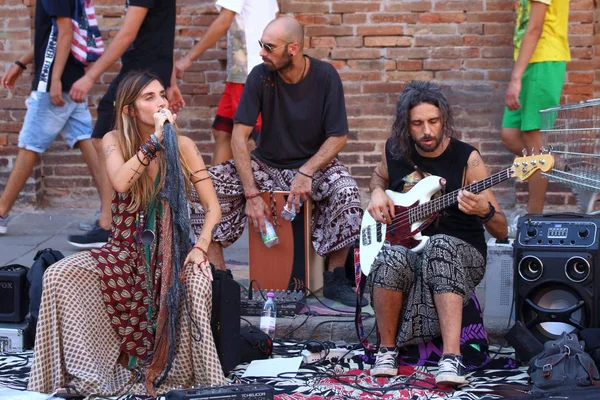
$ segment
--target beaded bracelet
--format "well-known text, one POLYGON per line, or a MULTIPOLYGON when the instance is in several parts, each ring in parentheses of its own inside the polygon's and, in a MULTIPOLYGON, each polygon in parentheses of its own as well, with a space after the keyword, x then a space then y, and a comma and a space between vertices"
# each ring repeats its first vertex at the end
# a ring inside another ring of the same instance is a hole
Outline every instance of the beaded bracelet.
POLYGON ((152 140, 148 140, 148 141, 140 146, 140 149, 145 156, 151 160, 153 160, 156 158, 156 154, 157 150, 152 140))
POLYGON ((160 143, 158 139, 155 134, 151 134, 150 137, 150 139, 153 143, 157 151, 160 151, 164 149, 162 145, 160 143))
POLYGON ((305 173, 300 170, 296 171, 301 175, 302 175, 311 179, 313 179, 313 175, 310 175, 305 173))

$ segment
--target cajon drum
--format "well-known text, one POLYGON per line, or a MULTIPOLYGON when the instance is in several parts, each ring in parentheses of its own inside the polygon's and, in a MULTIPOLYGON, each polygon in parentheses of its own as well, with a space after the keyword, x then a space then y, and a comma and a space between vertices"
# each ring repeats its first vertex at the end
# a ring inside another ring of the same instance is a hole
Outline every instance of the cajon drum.
MULTIPOLYGON (((260 234, 249 226, 249 279, 257 281, 262 289, 277 290, 302 290, 305 283, 312 292, 323 288, 324 259, 317 254, 312 245, 311 234, 312 200, 302 205, 294 220, 290 222, 280 217, 281 211, 286 203, 289 192, 274 192, 279 226, 274 226, 280 243, 268 249, 262 241, 260 234)), ((266 192, 261 194, 262 199, 266 202, 270 210, 270 194, 266 192)), ((271 214, 268 219, 272 222, 271 214)))

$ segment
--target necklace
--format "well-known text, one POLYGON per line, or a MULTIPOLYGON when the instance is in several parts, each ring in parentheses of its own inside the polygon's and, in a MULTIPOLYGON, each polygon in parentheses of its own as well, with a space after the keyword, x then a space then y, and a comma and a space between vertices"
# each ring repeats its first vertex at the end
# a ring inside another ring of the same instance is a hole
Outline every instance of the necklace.
POLYGON ((306 70, 307 61, 304 55, 303 54, 304 66, 302 72, 299 79, 297 83, 301 81, 303 79, 304 75, 304 74, 306 70))

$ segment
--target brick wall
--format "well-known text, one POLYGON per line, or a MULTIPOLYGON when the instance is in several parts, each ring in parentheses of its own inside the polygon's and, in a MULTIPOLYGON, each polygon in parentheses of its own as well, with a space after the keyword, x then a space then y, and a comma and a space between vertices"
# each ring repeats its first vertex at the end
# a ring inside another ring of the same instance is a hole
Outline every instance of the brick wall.
MULTIPOLYGON (((461 137, 479 148, 492 172, 508 166, 513 159, 500 142, 499 135, 504 92, 512 64, 513 0, 336 0, 280 0, 282 12, 296 16, 306 27, 306 45, 308 54, 331 62, 338 70, 344 83, 350 126, 349 142, 341 157, 358 181, 367 200, 367 182, 387 138, 397 96, 405 83, 413 79, 436 80, 442 84, 454 107, 461 137)), ((226 43, 224 39, 193 65, 181 87, 188 105, 177 120, 184 133, 196 140, 209 164, 212 145, 210 129, 225 77, 226 43)), ((58 140, 43 157, 21 196, 24 202, 46 202, 53 205, 80 206, 97 200, 82 157, 58 140)), ((573 60, 569 65, 562 103, 600 97, 600 12, 594 0, 571 0, 570 39, 573 60)), ((31 17, 34 0, 5 0, 0 7, 3 27, 0 39, 0 71, 4 71, 28 46, 32 37, 31 17)), ((25 110, 23 102, 29 90, 30 78, 22 79, 14 92, 0 91, 0 188, 5 183, 16 153, 17 136, 25 110)), ((189 49, 216 16, 212 0, 179 0, 176 45, 178 54, 189 49)), ((104 36, 109 42, 122 22, 124 0, 96 0, 96 9, 104 36)), ((526 184, 511 182, 497 187, 495 191, 505 207, 526 202, 526 184)), ((570 195, 557 184, 551 183, 547 203, 557 208, 574 202, 570 195)), ((93 89, 90 98, 91 111, 120 67, 114 65, 93 89)))

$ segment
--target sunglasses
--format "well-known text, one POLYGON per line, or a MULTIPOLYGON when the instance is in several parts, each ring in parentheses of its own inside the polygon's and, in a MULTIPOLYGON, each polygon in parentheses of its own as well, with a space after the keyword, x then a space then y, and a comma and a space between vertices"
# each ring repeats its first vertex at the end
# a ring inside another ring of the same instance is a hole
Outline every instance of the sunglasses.
POLYGON ((274 48, 272 44, 270 44, 262 42, 263 41, 259 39, 258 42, 260 47, 270 53, 274 51, 275 50, 288 45, 292 43, 286 43, 280 46, 275 47, 274 48))

